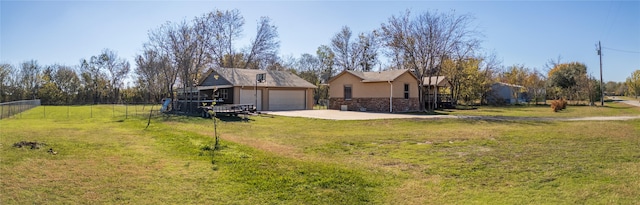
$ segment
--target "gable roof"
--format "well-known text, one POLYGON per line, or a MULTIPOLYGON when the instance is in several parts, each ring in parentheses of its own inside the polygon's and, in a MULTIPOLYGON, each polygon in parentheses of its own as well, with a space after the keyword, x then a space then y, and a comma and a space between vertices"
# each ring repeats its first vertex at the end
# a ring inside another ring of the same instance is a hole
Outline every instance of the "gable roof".
POLYGON ((256 74, 265 73, 266 82, 260 83, 257 84, 260 87, 287 87, 310 88, 316 88, 316 86, 312 84, 292 73, 287 71, 260 70, 233 68, 212 68, 202 80, 200 81, 199 86, 218 86, 222 85, 241 86, 256 86, 256 74), (216 81, 214 76, 216 74, 220 75, 216 81))
POLYGON ((423 78, 425 86, 433 86, 435 85, 441 87, 451 86, 451 84, 446 77, 447 76, 432 76, 430 77, 425 77, 423 78))
POLYGON ((408 69, 403 69, 401 70, 391 70, 375 72, 367 72, 348 70, 343 71, 339 74, 334 77, 330 80, 328 81, 330 82, 342 75, 346 74, 344 73, 349 73, 361 79, 361 82, 384 82, 393 81, 397 78, 403 74, 409 72, 415 79, 415 76, 411 73, 410 73, 408 69))
POLYGON ((492 85, 497 86, 505 86, 510 87, 521 88, 525 88, 524 86, 512 84, 501 82, 497 82, 492 85))

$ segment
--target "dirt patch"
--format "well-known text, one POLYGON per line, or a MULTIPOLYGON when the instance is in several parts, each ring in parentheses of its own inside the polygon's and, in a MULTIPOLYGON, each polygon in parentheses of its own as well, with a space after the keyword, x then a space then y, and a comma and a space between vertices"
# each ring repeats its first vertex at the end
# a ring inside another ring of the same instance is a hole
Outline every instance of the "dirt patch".
POLYGON ((27 147, 31 149, 38 149, 44 146, 46 146, 46 144, 44 143, 33 141, 34 142, 28 141, 22 141, 13 144, 13 147, 20 148, 27 147))
POLYGON ((265 151, 276 154, 282 156, 298 159, 306 159, 305 154, 299 149, 295 147, 291 146, 284 145, 272 142, 266 140, 262 140, 250 138, 243 138, 231 135, 222 135, 221 139, 249 146, 265 151))
MULTIPOLYGON (((39 149, 45 146, 47 146, 47 144, 41 142, 33 141, 21 141, 13 144, 13 147, 19 148, 23 148, 35 149, 39 149)), ((55 155, 59 152, 53 150, 53 148, 49 148, 47 152, 48 153, 54 155, 55 155)))

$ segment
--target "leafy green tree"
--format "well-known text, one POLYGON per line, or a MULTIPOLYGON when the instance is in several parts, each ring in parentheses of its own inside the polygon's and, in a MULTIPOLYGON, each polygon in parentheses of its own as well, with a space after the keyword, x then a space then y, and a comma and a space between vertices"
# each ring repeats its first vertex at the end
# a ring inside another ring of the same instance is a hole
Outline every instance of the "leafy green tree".
POLYGON ((80 80, 78 76, 74 70, 70 67, 66 66, 58 66, 57 69, 52 77, 53 81, 61 92, 62 94, 62 101, 66 104, 73 103, 76 99, 78 92, 80 88, 80 80))
POLYGON ((628 94, 635 97, 637 99, 640 94, 640 70, 636 70, 626 79, 626 83, 625 83, 628 89, 628 94))
POLYGON ((523 86, 523 89, 512 89, 512 97, 516 100, 516 104, 518 104, 519 97, 518 96, 519 93, 528 91, 526 89, 527 87, 526 82, 527 78, 532 74, 531 70, 523 65, 512 65, 504 72, 500 75, 500 81, 506 83, 519 86, 523 86))
POLYGON ((47 66, 44 70, 41 76, 41 81, 42 85, 39 88, 38 93, 38 97, 41 101, 42 104, 50 105, 57 104, 61 104, 62 95, 62 91, 56 86, 53 80, 55 73, 53 66, 47 66))
POLYGON ((572 96, 572 94, 576 94, 579 86, 578 84, 582 78, 586 78, 586 66, 582 63, 574 62, 569 63, 561 63, 557 64, 549 71, 547 83, 552 92, 549 93, 553 98, 558 99, 563 97, 568 99, 572 99, 576 96, 572 96))
POLYGON ((445 59, 441 65, 442 73, 448 78, 452 85, 451 93, 454 102, 456 102, 460 99, 464 99, 466 103, 482 99, 483 92, 482 89, 486 79, 480 67, 481 60, 476 58, 470 58, 461 60, 445 59))
POLYGON ((539 101, 546 103, 546 99, 545 95, 546 93, 545 86, 545 82, 544 75, 539 72, 536 70, 532 70, 527 76, 524 81, 524 85, 529 93, 528 97, 530 97, 529 101, 530 103, 532 99, 537 105, 539 101))

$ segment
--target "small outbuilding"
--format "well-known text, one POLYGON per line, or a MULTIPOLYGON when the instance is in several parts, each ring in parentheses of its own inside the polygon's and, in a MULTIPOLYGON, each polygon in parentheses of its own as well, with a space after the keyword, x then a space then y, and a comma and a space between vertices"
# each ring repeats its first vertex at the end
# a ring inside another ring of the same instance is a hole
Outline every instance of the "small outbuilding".
POLYGON ((525 103, 527 100, 527 95, 526 88, 522 86, 499 82, 492 84, 491 89, 487 94, 486 99, 488 104, 501 105, 512 104, 525 103))
POLYGON ((209 100, 214 101, 218 104, 255 104, 257 111, 298 110, 313 109, 313 90, 316 86, 288 71, 259 70, 232 68, 215 68, 209 70, 205 76, 197 85, 200 100, 203 101, 209 100))

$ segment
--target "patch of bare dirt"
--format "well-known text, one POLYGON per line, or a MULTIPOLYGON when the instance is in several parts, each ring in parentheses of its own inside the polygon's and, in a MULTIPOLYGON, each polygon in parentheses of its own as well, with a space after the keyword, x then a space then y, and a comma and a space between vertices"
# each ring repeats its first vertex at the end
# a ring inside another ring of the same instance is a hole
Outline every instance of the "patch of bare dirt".
POLYGON ((249 146, 261 150, 276 154, 282 156, 300 159, 306 158, 306 155, 299 149, 295 147, 278 144, 270 141, 257 139, 253 138, 244 138, 231 135, 223 135, 221 139, 249 146))
POLYGON ((38 149, 44 146, 46 146, 46 144, 41 142, 31 141, 22 141, 13 144, 13 147, 20 148, 27 147, 31 149, 38 149))

